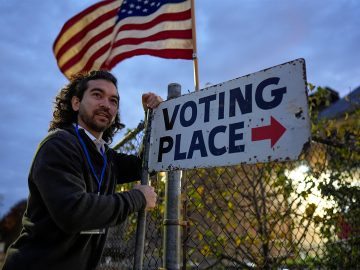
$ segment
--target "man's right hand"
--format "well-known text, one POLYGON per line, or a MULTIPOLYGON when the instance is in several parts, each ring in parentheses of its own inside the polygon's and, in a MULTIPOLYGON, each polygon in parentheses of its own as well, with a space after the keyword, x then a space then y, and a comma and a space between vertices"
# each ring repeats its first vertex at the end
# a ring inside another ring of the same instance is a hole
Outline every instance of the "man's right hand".
POLYGON ((144 195, 146 199, 146 208, 147 210, 152 209, 155 207, 157 199, 157 195, 155 192, 154 187, 146 185, 136 185, 135 184, 134 189, 140 190, 144 195))

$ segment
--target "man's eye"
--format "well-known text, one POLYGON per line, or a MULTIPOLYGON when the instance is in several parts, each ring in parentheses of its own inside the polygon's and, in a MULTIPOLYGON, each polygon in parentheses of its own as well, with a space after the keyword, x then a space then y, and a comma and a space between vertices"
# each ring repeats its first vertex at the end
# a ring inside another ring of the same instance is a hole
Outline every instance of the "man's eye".
POLYGON ((118 105, 118 100, 116 99, 112 99, 111 101, 114 105, 118 105))
POLYGON ((97 92, 93 93, 93 96, 97 97, 95 98, 100 98, 101 97, 100 93, 95 93, 97 92))

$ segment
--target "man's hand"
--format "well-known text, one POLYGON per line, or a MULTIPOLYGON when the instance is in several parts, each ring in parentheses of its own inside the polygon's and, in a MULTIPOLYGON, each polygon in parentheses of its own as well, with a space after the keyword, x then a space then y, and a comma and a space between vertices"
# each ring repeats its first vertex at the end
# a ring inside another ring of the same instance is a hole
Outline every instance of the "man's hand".
POLYGON ((142 96, 142 104, 145 112, 148 109, 153 109, 157 107, 163 100, 162 98, 154 93, 150 92, 146 93, 145 92, 142 96))
POLYGON ((157 199, 157 195, 154 190, 154 187, 146 185, 136 185, 135 184, 134 189, 140 190, 144 195, 146 199, 146 208, 147 210, 152 209, 155 207, 157 199))

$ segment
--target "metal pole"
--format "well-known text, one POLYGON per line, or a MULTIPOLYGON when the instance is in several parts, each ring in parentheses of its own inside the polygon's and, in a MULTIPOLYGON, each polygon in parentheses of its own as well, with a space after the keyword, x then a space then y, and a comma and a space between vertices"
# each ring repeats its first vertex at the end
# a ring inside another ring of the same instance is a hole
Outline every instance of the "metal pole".
POLYGON ((192 29, 193 49, 193 61, 194 73, 194 77, 195 91, 199 91, 200 88, 199 83, 200 85, 199 78, 198 63, 197 46, 196 27, 195 8, 195 0, 191 0, 191 5, 192 29))
MULTIPOLYGON (((180 215, 181 193, 181 173, 183 172, 179 171, 172 171, 168 172, 167 176, 167 180, 165 188, 165 205, 164 228, 164 260, 163 258, 164 269, 169 270, 180 270, 180 234, 181 224, 180 215)), ((170 99, 181 96, 181 85, 174 83, 168 85, 168 99, 170 99)))
MULTIPOLYGON (((143 270, 144 245, 145 246, 146 213, 145 209, 138 212, 138 217, 136 235, 135 252, 134 257, 134 265, 133 270, 143 270)), ((151 124, 151 118, 152 110, 148 110, 146 116, 144 134, 143 145, 144 149, 142 161, 142 166, 141 185, 148 185, 149 181, 148 168, 148 163, 150 142, 151 124)))

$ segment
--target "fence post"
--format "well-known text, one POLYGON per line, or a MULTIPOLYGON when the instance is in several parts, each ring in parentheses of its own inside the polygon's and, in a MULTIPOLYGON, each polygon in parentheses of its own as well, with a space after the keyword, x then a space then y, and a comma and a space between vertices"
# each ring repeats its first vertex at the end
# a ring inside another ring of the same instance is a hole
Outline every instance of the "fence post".
MULTIPOLYGON (((165 189, 165 204, 164 227, 164 256, 163 261, 164 269, 169 270, 180 270, 180 233, 181 225, 180 214, 181 192, 181 171, 177 170, 178 171, 171 171, 167 173, 167 179, 165 189)), ((175 98, 181 96, 181 85, 176 83, 168 84, 168 99, 175 98)))
MULTIPOLYGON (((144 253, 145 239, 146 231, 145 233, 146 225, 146 213, 145 209, 138 212, 137 223, 136 238, 134 260, 134 265, 133 270, 143 270, 143 261, 144 253)), ((147 114, 147 118, 145 121, 144 135, 143 144, 144 149, 143 156, 142 164, 141 181, 141 185, 149 185, 148 163, 150 142, 150 138, 151 118, 152 110, 148 110, 147 114)))

